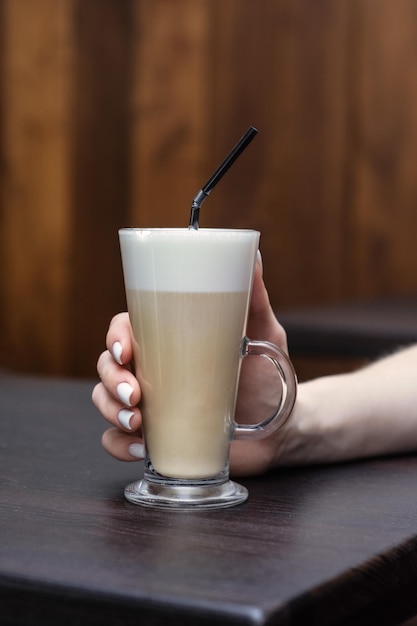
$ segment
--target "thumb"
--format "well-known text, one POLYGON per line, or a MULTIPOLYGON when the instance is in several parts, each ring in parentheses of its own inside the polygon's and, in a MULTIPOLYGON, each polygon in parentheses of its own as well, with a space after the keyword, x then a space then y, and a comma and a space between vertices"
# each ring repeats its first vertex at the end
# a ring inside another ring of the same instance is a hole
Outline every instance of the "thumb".
POLYGON ((287 343, 285 331, 277 320, 270 303, 269 297, 262 275, 262 263, 260 259, 260 255, 258 255, 258 260, 256 265, 247 327, 247 334, 250 339, 271 341, 287 352, 287 343))

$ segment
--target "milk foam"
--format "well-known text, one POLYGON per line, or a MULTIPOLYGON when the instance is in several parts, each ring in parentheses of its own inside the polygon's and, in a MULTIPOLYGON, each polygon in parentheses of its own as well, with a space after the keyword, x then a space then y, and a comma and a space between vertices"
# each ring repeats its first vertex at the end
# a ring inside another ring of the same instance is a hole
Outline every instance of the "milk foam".
POLYGON ((231 292, 247 290, 250 284, 259 241, 258 231, 243 230, 201 229, 197 230, 183 229, 121 229, 119 233, 125 282, 126 289, 153 290, 171 292, 231 292))

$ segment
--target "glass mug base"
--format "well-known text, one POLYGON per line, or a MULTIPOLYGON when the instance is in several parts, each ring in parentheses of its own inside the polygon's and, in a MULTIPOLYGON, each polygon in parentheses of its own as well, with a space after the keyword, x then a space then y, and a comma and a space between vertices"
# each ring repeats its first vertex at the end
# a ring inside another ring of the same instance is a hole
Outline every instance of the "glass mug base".
POLYGON ((243 486, 230 480, 220 484, 207 481, 207 483, 195 481, 188 485, 183 483, 177 485, 172 481, 168 484, 163 484, 144 478, 127 486, 124 492, 126 499, 132 503, 148 507, 182 511, 187 510, 228 508, 242 503, 248 498, 248 490, 243 486))

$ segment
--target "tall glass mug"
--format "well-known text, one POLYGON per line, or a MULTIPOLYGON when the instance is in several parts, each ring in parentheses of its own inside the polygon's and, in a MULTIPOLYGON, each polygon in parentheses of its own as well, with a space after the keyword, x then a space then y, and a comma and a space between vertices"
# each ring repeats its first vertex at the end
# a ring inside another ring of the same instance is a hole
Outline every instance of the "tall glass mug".
POLYGON ((216 508, 232 506, 246 500, 248 493, 245 487, 229 480, 229 446, 233 438, 265 436, 282 425, 290 415, 295 401, 297 385, 295 373, 287 356, 274 344, 246 339, 245 332, 260 233, 251 230, 191 229, 132 229, 119 230, 128 311, 133 331, 136 375, 142 390, 141 408, 146 456, 144 478, 125 488, 125 497, 133 503, 160 508, 216 508), (240 426, 233 420, 241 361, 248 355, 266 356, 276 368, 279 391, 278 407, 264 422, 240 426))

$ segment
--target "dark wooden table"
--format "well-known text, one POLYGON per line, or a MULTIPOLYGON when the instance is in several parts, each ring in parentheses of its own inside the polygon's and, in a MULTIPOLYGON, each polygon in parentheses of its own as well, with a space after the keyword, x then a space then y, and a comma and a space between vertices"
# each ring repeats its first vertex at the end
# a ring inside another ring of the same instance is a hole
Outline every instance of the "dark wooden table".
POLYGON ((246 504, 221 511, 186 513, 153 511, 128 504, 122 494, 124 485, 141 474, 141 464, 125 464, 111 459, 101 450, 100 435, 106 426, 90 402, 92 382, 17 377, 4 374, 0 376, 1 515, 0 522, 0 624, 99 626, 116 625, 263 624, 267 625, 396 624, 417 612, 417 457, 403 457, 325 467, 278 471, 263 477, 244 481, 251 494, 246 504))

